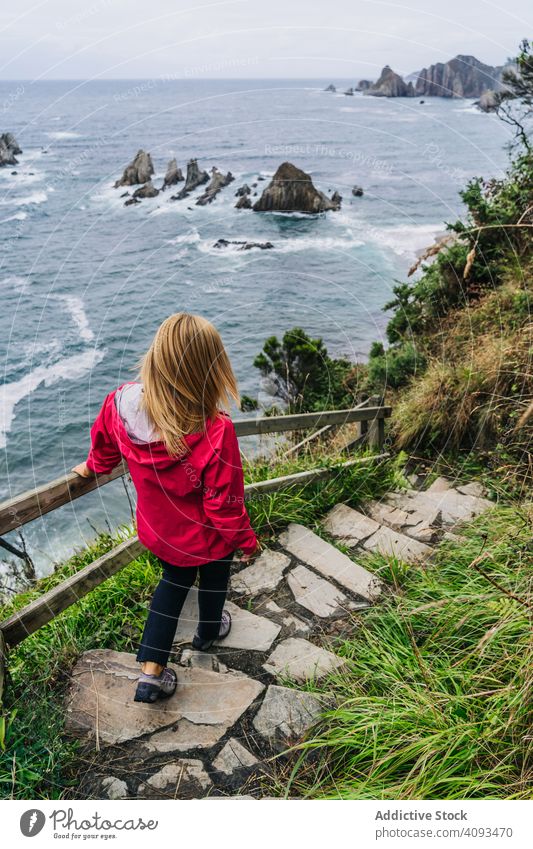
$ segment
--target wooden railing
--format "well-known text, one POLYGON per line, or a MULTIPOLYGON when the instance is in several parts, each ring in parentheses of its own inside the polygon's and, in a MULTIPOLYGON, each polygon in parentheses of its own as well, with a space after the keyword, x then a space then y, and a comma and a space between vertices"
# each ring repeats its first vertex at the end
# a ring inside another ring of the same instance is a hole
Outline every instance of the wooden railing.
MULTIPOLYGON (((0 623, 0 700, 4 674, 4 661, 7 648, 16 645, 136 558, 146 549, 135 535, 79 571, 0 623)), ((359 422, 359 435, 350 445, 365 443, 378 450, 384 446, 384 420, 391 415, 391 407, 378 405, 379 399, 373 398, 357 407, 349 409, 239 420, 234 422, 237 436, 241 437, 258 434, 268 434, 319 428, 316 435, 327 427, 359 422)), ((82 478, 72 473, 14 497, 0 504, 0 536, 24 525, 126 474, 128 469, 122 464, 108 474, 90 478, 82 478)), ((375 461, 390 456, 384 452, 349 461, 330 468, 317 468, 278 478, 247 484, 245 488, 246 498, 259 493, 276 491, 297 484, 304 484, 325 478, 343 468, 375 461)))

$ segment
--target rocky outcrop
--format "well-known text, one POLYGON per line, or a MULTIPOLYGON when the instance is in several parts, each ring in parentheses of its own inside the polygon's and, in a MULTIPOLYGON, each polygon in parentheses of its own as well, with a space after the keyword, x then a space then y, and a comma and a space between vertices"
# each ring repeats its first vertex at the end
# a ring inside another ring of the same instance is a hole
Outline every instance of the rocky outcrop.
POLYGON ((242 185, 242 186, 238 188, 235 194, 236 197, 241 197, 243 196, 251 193, 251 190, 247 183, 242 185))
POLYGON ((364 192, 362 187, 357 185, 355 185, 352 189, 352 195, 355 197, 359 197, 363 196, 364 192))
POLYGON ((235 205, 235 209, 252 209, 252 203, 248 194, 242 194, 238 199, 235 205))
POLYGON ((499 88, 502 68, 486 65, 478 60, 474 56, 464 55, 459 55, 445 63, 437 63, 419 72, 416 82, 416 94, 422 96, 479 98, 485 92, 499 88))
POLYGON ((158 196, 159 190, 155 187, 151 181, 145 184, 141 187, 135 190, 133 194, 133 198, 138 199, 152 198, 158 196))
POLYGON ((354 91, 353 87, 350 87, 343 93, 347 96, 354 96, 354 91))
POLYGON ((327 92, 331 92, 335 93, 336 91, 336 87, 332 84, 330 84, 323 90, 327 92))
POLYGON ((13 134, 8 132, 9 133, 0 134, 0 167, 17 165, 19 163, 15 156, 22 154, 22 151, 17 142, 13 134))
POLYGON ((356 89, 357 91, 362 92, 367 91, 373 84, 373 82, 369 80, 363 79, 358 82, 356 89))
POLYGON ((154 173, 154 169, 150 153, 145 152, 144 150, 140 149, 131 163, 127 165, 121 178, 115 182, 114 187, 117 188, 121 186, 140 184, 149 182, 154 173))
POLYGON ((181 182, 185 179, 181 170, 177 165, 177 161, 174 157, 168 163, 166 172, 163 183, 161 187, 162 191, 181 182))
POLYGON ((209 175, 206 171, 200 170, 197 159, 190 159, 187 165, 187 175, 184 188, 176 195, 172 196, 173 200, 177 199, 179 200, 185 198, 197 187, 209 181, 209 175))
POLYGON ((272 180, 263 192, 261 196, 253 205, 253 210, 260 212, 276 211, 281 212, 297 212, 313 214, 331 210, 338 210, 340 206, 338 200, 330 199, 323 193, 316 189, 310 176, 290 162, 284 162, 278 168, 272 180))
POLYGON ((379 79, 364 92, 367 95, 386 97, 410 97, 415 96, 415 89, 412 82, 406 83, 400 75, 396 73, 388 65, 383 68, 379 79))
POLYGON ((232 240, 227 240, 223 238, 217 240, 213 247, 219 249, 225 249, 233 246, 237 246, 237 249, 243 251, 250 250, 255 248, 265 250, 274 248, 274 245, 270 242, 266 242, 262 243, 258 242, 252 242, 232 240))
POLYGON ((229 170, 225 175, 219 171, 216 167, 213 167, 211 173, 211 180, 204 193, 197 199, 196 204, 202 206, 206 205, 214 200, 216 196, 221 190, 235 179, 229 170))

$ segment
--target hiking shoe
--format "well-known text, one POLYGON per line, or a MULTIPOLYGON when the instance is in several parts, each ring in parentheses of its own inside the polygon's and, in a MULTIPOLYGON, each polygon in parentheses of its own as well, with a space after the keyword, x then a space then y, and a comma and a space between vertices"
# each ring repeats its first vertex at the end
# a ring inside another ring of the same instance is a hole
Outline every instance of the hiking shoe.
POLYGON ((231 629, 232 622, 230 613, 225 608, 222 613, 221 622, 218 637, 208 640, 202 640, 199 635, 197 629, 192 641, 192 645, 195 650, 205 651, 212 647, 216 639, 222 639, 228 635, 231 629))
POLYGON ((159 675, 145 673, 141 672, 134 697, 134 701, 151 703, 155 702, 158 698, 167 698, 175 692, 177 685, 177 677, 176 672, 168 667, 165 667, 159 675))

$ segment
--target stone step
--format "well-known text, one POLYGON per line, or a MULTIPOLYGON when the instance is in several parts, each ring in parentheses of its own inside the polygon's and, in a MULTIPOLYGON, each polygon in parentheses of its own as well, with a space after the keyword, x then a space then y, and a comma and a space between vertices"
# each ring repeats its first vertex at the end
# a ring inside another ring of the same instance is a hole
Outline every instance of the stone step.
MULTIPOLYGON (((230 612, 232 619, 232 627, 229 635, 222 640, 214 643, 220 647, 263 652, 268 651, 281 630, 281 626, 266 617, 259 616, 241 608, 231 602, 227 601, 224 606, 230 612)), ((197 626, 199 616, 198 603, 198 589, 194 586, 189 592, 179 618, 175 636, 174 645, 179 646, 191 642, 197 626)))
POLYGON ((288 573, 287 582, 297 603, 321 618, 338 617, 348 612, 350 605, 349 599, 342 591, 324 579, 319 577, 315 573, 300 564, 288 573))
POLYGON ((275 751, 280 751, 299 741, 304 734, 319 718, 323 710, 323 700, 314 694, 276 685, 269 685, 261 706, 253 721, 254 728, 268 743, 275 751))
POLYGON ((213 762, 213 767, 220 772, 228 776, 232 776, 235 772, 250 768, 258 764, 258 759, 235 738, 230 738, 213 762))
POLYGON ((284 570, 290 565, 290 558, 281 552, 268 550, 263 551, 253 564, 238 572, 231 577, 231 589, 238 594, 255 596, 261 593, 274 591, 282 581, 284 570))
POLYGON ((175 694, 169 698, 159 700, 153 704, 135 702, 133 698, 140 667, 133 654, 108 650, 92 650, 83 653, 73 669, 66 710, 66 728, 70 733, 102 745, 113 745, 143 738, 136 743, 149 753, 187 751, 196 748, 207 748, 215 744, 251 705, 264 689, 264 685, 252 678, 232 670, 217 672, 195 666, 185 667, 173 664, 168 664, 177 674, 178 684, 175 694))
POLYGON ((339 503, 329 511, 322 524, 325 530, 333 537, 348 547, 356 547, 378 530, 379 526, 379 522, 368 516, 361 513, 345 504, 339 503))
POLYGON ((432 505, 425 511, 416 511, 410 512, 384 502, 373 501, 364 505, 363 509, 370 517, 381 524, 427 544, 437 542, 442 533, 442 512, 432 505))
POLYGON ((405 562, 411 562, 425 559, 430 556, 433 550, 430 546, 386 526, 382 525, 375 533, 363 543, 364 548, 370 551, 376 551, 386 557, 393 556, 405 562))
POLYGON ((278 644, 263 666, 266 671, 279 678, 285 678, 304 683, 309 680, 318 680, 344 665, 345 661, 334 654, 301 638, 288 638, 278 644))
POLYGON ((452 488, 441 491, 423 491, 409 490, 404 493, 391 493, 385 497, 386 503, 410 513, 416 512, 429 515, 433 509, 441 512, 443 524, 450 526, 462 521, 466 521, 471 519, 494 506, 493 502, 481 497, 460 492, 452 488))
POLYGON ((140 798, 155 799, 167 798, 172 799, 177 797, 181 799, 205 797, 212 784, 201 760, 182 758, 174 761, 164 766, 145 781, 141 781, 137 790, 137 794, 140 798))
POLYGON ((289 552, 327 578, 331 578, 344 588, 368 601, 372 602, 380 595, 382 587, 380 582, 374 575, 307 528, 299 524, 291 523, 286 530, 280 537, 280 543, 289 552))

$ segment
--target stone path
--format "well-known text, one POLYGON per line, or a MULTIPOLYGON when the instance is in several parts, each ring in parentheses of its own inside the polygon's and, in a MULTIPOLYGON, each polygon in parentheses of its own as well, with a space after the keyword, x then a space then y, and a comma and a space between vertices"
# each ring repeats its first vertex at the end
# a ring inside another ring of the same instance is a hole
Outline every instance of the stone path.
POLYGON ((83 780, 83 798, 189 798, 259 794, 260 779, 271 759, 299 741, 331 704, 327 698, 298 688, 309 681, 323 679, 345 663, 323 639, 330 629, 353 629, 353 615, 377 603, 384 588, 363 562, 370 550, 413 563, 430 559, 435 543, 454 532, 456 525, 492 507, 477 482, 454 488, 449 480, 438 478, 426 489, 389 493, 382 500, 366 503, 357 510, 338 503, 322 520, 323 533, 337 545, 301 525, 291 523, 278 539, 279 550, 265 550, 254 563, 232 574, 229 607, 234 622, 229 636, 204 654, 189 648, 199 615, 197 589, 190 591, 177 628, 171 663, 179 679, 175 696, 149 705, 132 701, 140 666, 132 654, 107 650, 89 650, 79 658, 73 670, 66 705, 66 732, 83 740, 92 765, 83 780))

